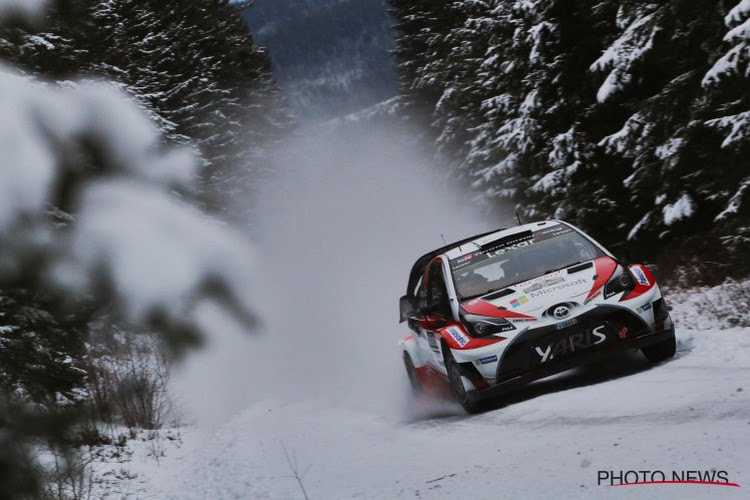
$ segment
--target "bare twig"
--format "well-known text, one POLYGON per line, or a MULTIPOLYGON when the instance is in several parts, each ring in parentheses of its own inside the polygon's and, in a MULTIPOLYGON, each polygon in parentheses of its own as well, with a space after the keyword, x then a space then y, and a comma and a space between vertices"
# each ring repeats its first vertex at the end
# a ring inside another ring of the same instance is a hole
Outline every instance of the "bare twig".
POLYGON ((299 474, 298 464, 297 463, 296 453, 293 449, 291 457, 286 447, 284 442, 280 439, 280 443, 291 471, 293 474, 289 476, 283 476, 285 477, 294 478, 297 482, 301 491, 302 491, 305 500, 310 500, 307 494, 303 483, 303 479, 307 472, 308 472, 312 465, 308 466, 302 474, 299 474))

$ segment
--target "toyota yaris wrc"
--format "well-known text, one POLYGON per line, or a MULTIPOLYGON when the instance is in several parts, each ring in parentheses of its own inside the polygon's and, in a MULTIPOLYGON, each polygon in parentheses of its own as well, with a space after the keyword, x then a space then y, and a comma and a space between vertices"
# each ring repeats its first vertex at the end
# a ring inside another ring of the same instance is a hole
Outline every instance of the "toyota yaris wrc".
POLYGON ((414 333, 401 341, 407 374, 414 390, 433 392, 447 387, 468 412, 479 411, 482 401, 544 377, 591 362, 613 351, 639 348, 650 362, 659 362, 674 356, 676 347, 673 323, 662 295, 650 271, 642 265, 625 265, 590 237, 570 224, 560 221, 545 221, 486 233, 441 248, 418 258, 411 271, 406 294, 400 301, 400 318, 414 333))

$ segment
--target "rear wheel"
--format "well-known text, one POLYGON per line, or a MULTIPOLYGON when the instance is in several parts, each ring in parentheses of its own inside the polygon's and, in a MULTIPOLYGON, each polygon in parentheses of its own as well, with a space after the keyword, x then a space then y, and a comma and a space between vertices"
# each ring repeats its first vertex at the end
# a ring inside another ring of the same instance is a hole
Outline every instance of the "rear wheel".
POLYGON ((664 361, 673 357, 676 352, 676 340, 674 332, 671 332, 668 338, 660 343, 645 347, 640 350, 651 363, 656 363, 664 361))
POLYGON ((446 358, 446 368, 451 389, 455 398, 468 413, 472 414, 477 413, 482 411, 483 407, 479 402, 472 401, 468 398, 466 390, 463 384, 462 375, 458 364, 450 353, 450 351, 447 351, 446 358))
POLYGON ((412 360, 410 356, 406 351, 403 355, 404 363, 405 367, 412 391, 415 396, 422 394, 423 390, 422 385, 419 379, 414 365, 412 360))

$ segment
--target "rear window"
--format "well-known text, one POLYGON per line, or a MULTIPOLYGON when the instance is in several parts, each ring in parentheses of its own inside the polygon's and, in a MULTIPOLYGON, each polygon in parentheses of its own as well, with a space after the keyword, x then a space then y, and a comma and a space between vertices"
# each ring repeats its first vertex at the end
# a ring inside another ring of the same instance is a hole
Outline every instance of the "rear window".
POLYGON ((459 299, 464 300, 481 296, 496 291, 550 272, 594 259, 605 255, 599 248, 574 229, 564 225, 555 225, 535 231, 526 231, 501 238, 484 245, 481 249, 449 261, 454 282, 459 299))

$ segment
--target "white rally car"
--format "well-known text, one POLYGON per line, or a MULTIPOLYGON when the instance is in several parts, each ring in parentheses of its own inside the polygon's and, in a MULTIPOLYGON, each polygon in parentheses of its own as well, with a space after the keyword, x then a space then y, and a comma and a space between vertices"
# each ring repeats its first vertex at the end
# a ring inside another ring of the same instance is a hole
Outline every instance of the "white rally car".
POLYGON ((638 349, 652 362, 659 362, 674 356, 676 348, 674 327, 662 294, 651 272, 642 265, 625 265, 590 237, 570 224, 555 220, 528 224, 475 236, 428 253, 417 260, 411 271, 406 295, 400 299, 400 317, 414 333, 401 341, 407 374, 414 391, 438 392, 447 387, 468 412, 480 411, 482 401, 541 378, 584 364, 615 350, 638 349))

